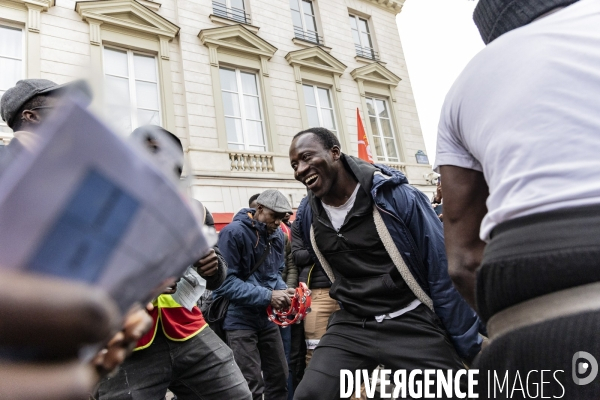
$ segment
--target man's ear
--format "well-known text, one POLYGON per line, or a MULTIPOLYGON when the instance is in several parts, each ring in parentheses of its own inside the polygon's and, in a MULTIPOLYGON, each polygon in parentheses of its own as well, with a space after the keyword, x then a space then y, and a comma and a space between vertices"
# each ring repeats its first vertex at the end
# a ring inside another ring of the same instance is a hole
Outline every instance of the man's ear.
POLYGON ((28 124, 39 124, 40 122, 40 118, 37 112, 36 111, 28 110, 24 110, 21 115, 21 120, 28 124))
POLYGON ((338 161, 340 159, 341 155, 341 149, 336 145, 334 145, 330 150, 331 154, 332 152, 332 157, 334 161, 338 161))

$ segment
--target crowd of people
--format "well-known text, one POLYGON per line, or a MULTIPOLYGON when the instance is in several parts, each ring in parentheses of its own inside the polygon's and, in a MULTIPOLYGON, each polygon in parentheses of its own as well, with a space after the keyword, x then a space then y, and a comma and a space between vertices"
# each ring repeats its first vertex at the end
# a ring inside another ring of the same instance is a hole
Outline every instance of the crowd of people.
MULTIPOLYGON (((0 293, 0 399, 163 399, 169 390, 178 399, 328 400, 340 398, 341 370, 388 369, 456 371, 471 367, 486 371, 568 370, 574 375, 548 384, 545 395, 575 399, 599 399, 600 384, 578 382, 574 354, 600 355, 598 308, 600 301, 596 213, 599 207, 600 127, 594 94, 600 87, 598 51, 600 8, 598 0, 556 0, 538 1, 480 0, 473 17, 487 46, 463 71, 447 96, 440 120, 435 168, 444 179, 443 203, 440 177, 433 202, 410 184, 403 173, 382 164, 373 164, 343 152, 336 134, 324 128, 311 128, 297 133, 290 142, 289 159, 295 179, 304 185, 308 193, 295 211, 281 191, 270 189, 254 195, 219 234, 217 244, 182 276, 194 287, 205 281, 206 292, 191 309, 176 302, 177 285, 169 286, 148 305, 135 305, 124 317, 107 294, 92 285, 41 275, 0 271, 5 287, 0 293), (277 327, 267 315, 267 309, 287 311, 301 282, 311 291, 311 311, 297 324, 277 327), (89 345, 101 345, 90 361, 82 362, 81 349, 89 345)), ((89 97, 89 89, 82 83, 59 85, 45 79, 25 79, 3 94, 0 112, 15 137, 0 154, 0 168, 35 141, 64 92, 75 87, 89 97)), ((183 147, 177 136, 157 126, 144 126, 131 133, 152 153, 164 146, 175 146, 169 169, 179 178, 184 164, 183 147)), ((200 204, 207 227, 215 225, 209 210, 200 204)))

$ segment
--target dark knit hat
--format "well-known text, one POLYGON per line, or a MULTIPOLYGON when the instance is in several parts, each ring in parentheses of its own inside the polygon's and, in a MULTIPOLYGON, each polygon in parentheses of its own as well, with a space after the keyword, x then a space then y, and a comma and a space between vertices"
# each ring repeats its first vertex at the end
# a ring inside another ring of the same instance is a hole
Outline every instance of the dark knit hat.
POLYGON ((473 17, 475 23, 479 30, 481 36, 486 45, 488 44, 503 34, 527 24, 546 13, 558 7, 564 7, 574 3, 579 0, 480 0, 475 9, 473 17))

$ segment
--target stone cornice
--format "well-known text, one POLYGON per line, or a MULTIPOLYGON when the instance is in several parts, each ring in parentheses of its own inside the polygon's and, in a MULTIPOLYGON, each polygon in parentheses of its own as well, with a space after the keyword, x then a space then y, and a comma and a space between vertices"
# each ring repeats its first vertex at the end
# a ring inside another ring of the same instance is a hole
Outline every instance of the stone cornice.
POLYGON ((387 10, 396 14, 400 13, 404 4, 405 0, 362 0, 367 2, 372 3, 386 9, 387 10))

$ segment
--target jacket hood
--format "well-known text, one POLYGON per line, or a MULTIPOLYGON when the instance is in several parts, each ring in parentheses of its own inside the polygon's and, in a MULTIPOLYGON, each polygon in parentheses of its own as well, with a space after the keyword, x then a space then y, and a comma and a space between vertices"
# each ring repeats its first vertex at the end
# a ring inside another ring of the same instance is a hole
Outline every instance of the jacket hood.
POLYGON ((237 221, 250 228, 257 231, 261 235, 268 236, 266 224, 256 220, 253 217, 256 211, 255 209, 251 208, 243 208, 234 216, 233 221, 237 221))
POLYGON ((373 198, 375 198, 379 189, 380 188, 385 185, 397 186, 405 184, 409 184, 409 182, 405 175, 401 172, 385 165, 381 164, 375 164, 375 167, 379 170, 377 174, 376 172, 373 177, 373 183, 371 191, 373 198))

